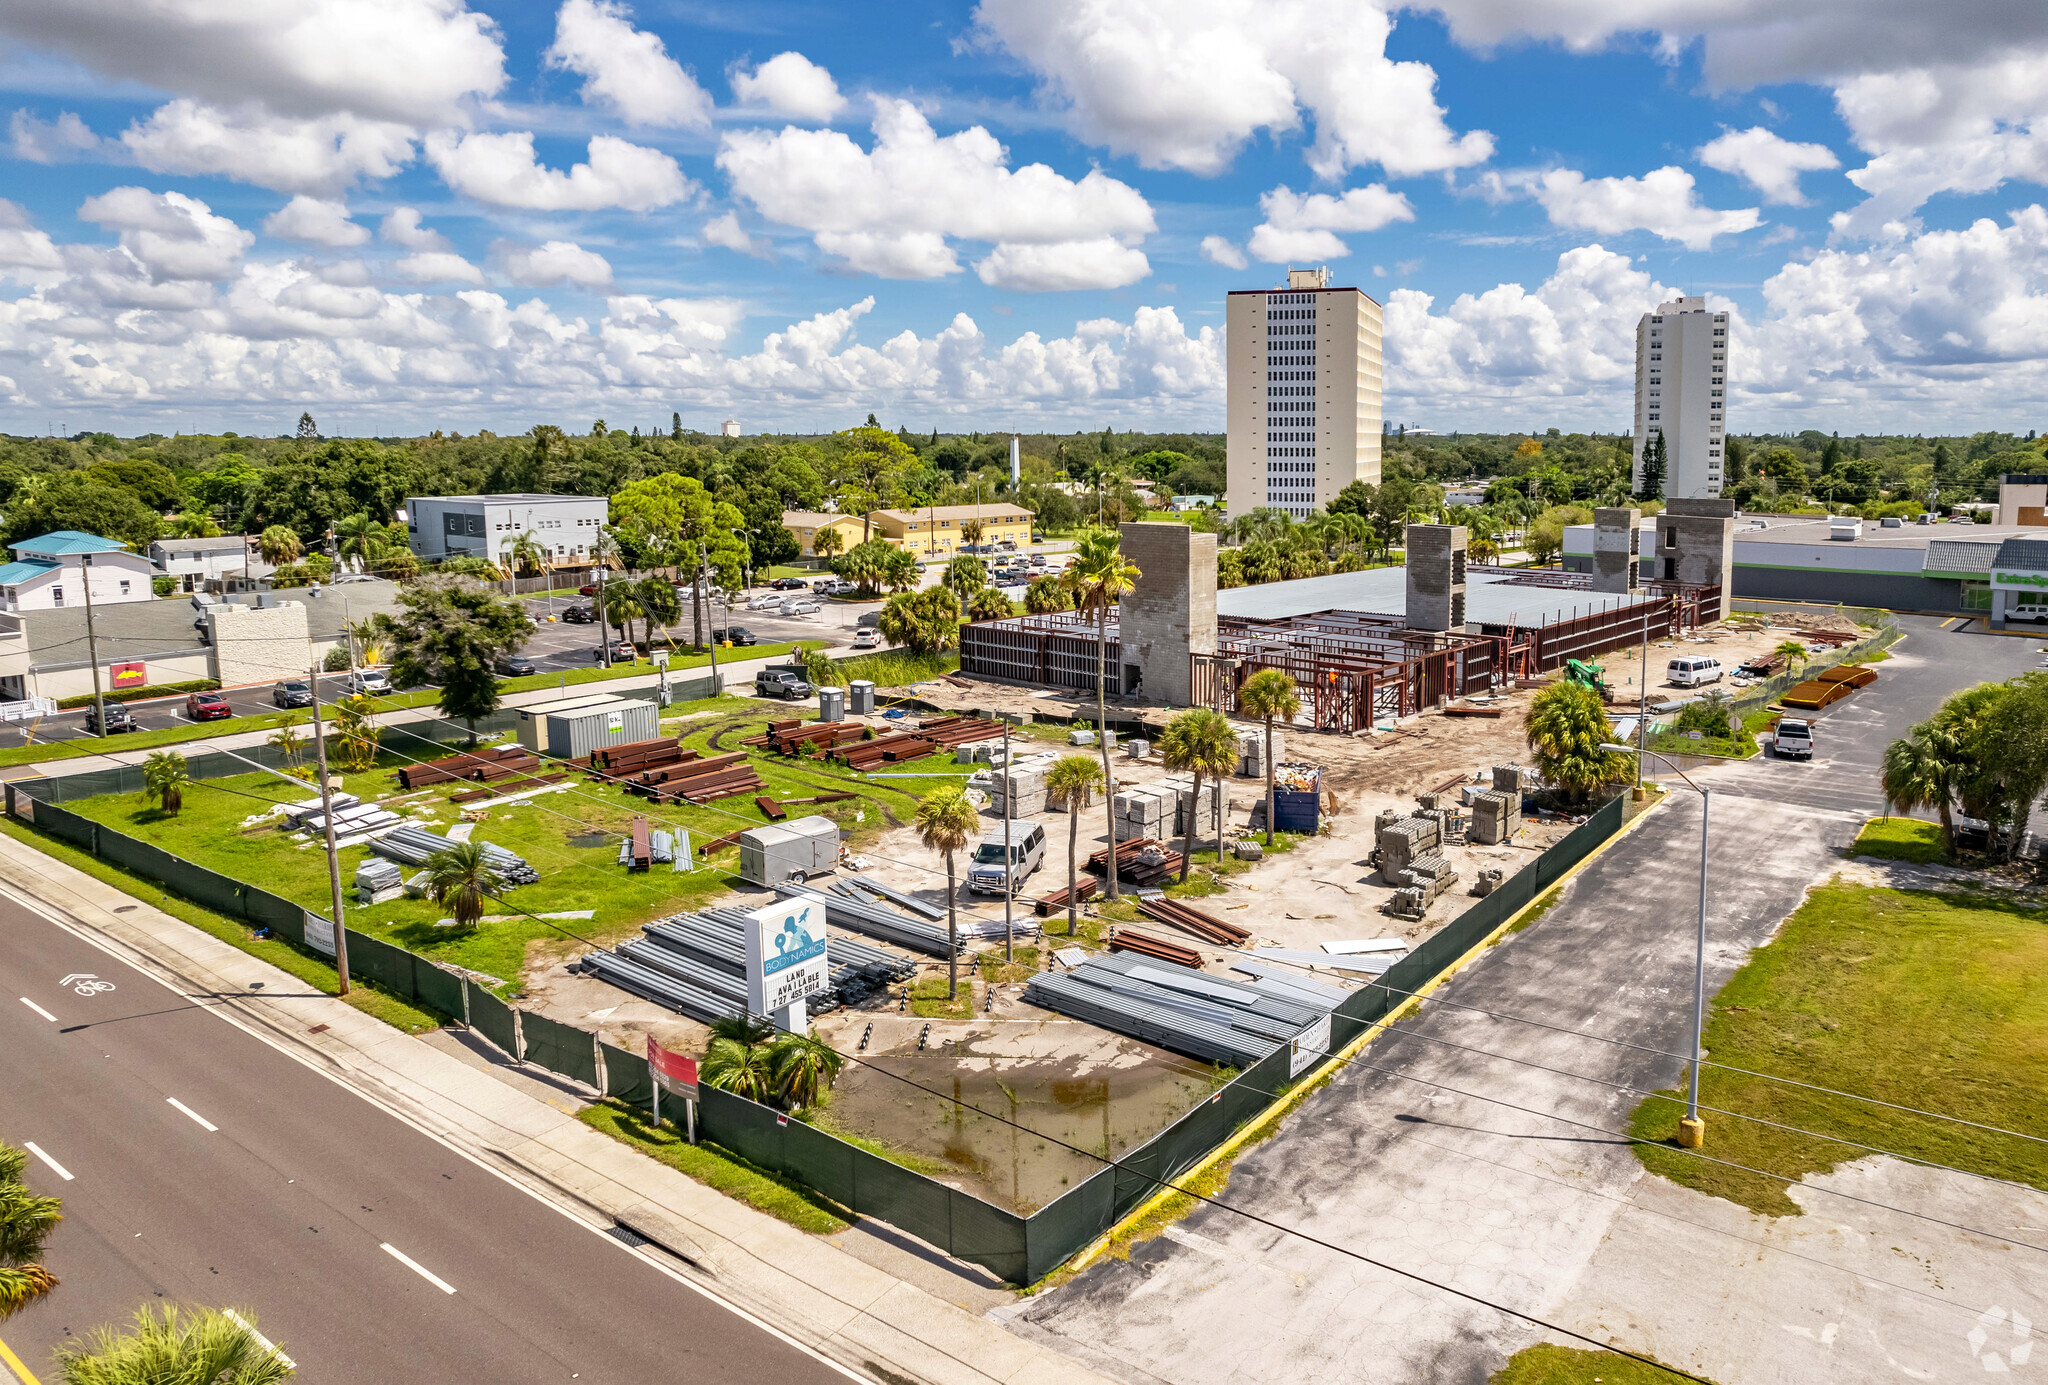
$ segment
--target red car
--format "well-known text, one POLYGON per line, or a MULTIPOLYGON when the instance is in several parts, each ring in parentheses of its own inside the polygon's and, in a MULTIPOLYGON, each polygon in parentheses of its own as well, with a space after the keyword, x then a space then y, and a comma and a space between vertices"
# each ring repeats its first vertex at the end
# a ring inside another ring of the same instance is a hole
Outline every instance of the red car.
POLYGON ((186 699, 185 711, 188 718, 194 721, 202 721, 231 718, 234 711, 223 695, 217 692, 190 693, 186 699))
POLYGON ((579 595, 589 597, 597 595, 599 590, 598 584, 586 584, 579 588, 579 595))

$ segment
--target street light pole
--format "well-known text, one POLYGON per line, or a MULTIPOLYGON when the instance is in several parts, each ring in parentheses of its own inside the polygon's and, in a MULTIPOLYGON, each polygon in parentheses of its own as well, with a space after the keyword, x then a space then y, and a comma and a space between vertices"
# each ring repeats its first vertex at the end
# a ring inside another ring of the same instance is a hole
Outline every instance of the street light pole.
POLYGON ((319 673, 317 660, 309 658, 309 685, 312 691, 312 714, 322 807, 324 841, 330 879, 331 901, 333 912, 333 937, 339 996, 346 996, 350 988, 343 900, 334 824, 332 789, 324 737, 318 681, 319 673))
POLYGON ((101 739, 108 736, 99 662, 97 657, 91 588, 92 553, 81 554, 82 575, 84 589, 88 650, 88 655, 91 660, 97 733, 101 739))
POLYGON ((1013 799, 1016 782, 1012 773, 1010 750, 1010 722, 1005 718, 1002 722, 1002 729, 1004 806, 1003 811, 1005 863, 1005 963, 1014 961, 1013 893, 1014 889, 1011 836, 1013 799))
POLYGON ((1704 1054, 1703 1034, 1704 1012, 1704 958, 1706 942, 1706 914, 1709 826, 1711 791, 1695 784, 1669 758, 1654 752, 1639 752, 1633 747, 1603 742, 1599 748, 1604 751, 1649 754, 1663 761, 1688 786, 1701 796, 1702 804, 1698 898, 1696 924, 1696 945, 1693 1023, 1687 1114, 1681 1121, 1678 1142, 1682 1148, 1697 1149, 1704 1145, 1704 1123, 1699 1114, 1698 1098, 1700 1065, 1704 1054))

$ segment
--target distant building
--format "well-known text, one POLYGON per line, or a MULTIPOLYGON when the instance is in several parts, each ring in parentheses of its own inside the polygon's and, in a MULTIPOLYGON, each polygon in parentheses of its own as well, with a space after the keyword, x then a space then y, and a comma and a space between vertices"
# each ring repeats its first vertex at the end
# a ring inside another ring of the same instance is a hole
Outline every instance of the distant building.
POLYGON ((604 497, 528 494, 500 494, 445 497, 410 497, 406 503, 410 548, 421 559, 430 563, 465 554, 503 565, 508 561, 508 548, 520 535, 530 533, 545 550, 551 565, 587 566, 591 547, 608 517, 609 501, 604 497))
POLYGON ((2048 474, 2005 474, 2001 480, 1997 510, 1996 523, 2003 526, 2022 527, 2048 526, 2048 474))
POLYGON ((782 516, 782 523, 796 539, 804 556, 815 556, 815 540, 818 533, 828 529, 837 531, 840 537, 838 552, 843 553, 862 541, 863 520, 861 516, 819 512, 785 511, 782 516))
POLYGON ((877 536, 921 556, 949 557, 966 539, 962 532, 963 526, 977 519, 982 523, 982 544, 1009 542, 1022 548, 1029 544, 1034 518, 1032 512, 1012 504, 993 502, 979 505, 962 505, 874 511, 871 516, 877 536))
POLYGON ((1652 438, 1661 430, 1666 444, 1666 467, 1662 491, 1664 498, 1713 498, 1721 495, 1723 476, 1725 380, 1728 337, 1728 314, 1708 312, 1703 297, 1680 297, 1639 318, 1636 345, 1636 392, 1632 486, 1640 495, 1645 452, 1652 438))
POLYGON ((76 531, 57 531, 10 546, 15 560, 0 566, 0 610, 15 613, 85 606, 88 575, 91 585, 91 600, 95 606, 152 600, 153 569, 148 559, 127 551, 125 543, 76 531), (93 560, 89 569, 84 561, 88 556, 93 560))
POLYGON ((225 535, 208 538, 163 539, 151 542, 149 558, 163 573, 177 579, 179 592, 189 593, 204 589, 207 582, 244 577, 254 578, 268 575, 273 568, 253 552, 253 545, 242 536, 225 535))
POLYGON ((1330 288, 1328 269, 1289 270, 1286 289, 1231 292, 1226 300, 1229 509, 1239 515, 1265 505, 1301 517, 1308 516, 1353 481, 1378 483, 1381 473, 1382 306, 1357 288, 1330 288))
POLYGON ((1185 512, 1202 509, 1214 508, 1218 498, 1213 495, 1189 494, 1179 494, 1171 498, 1171 508, 1178 512, 1185 512))
POLYGON ((740 424, 735 419, 726 419, 721 426, 721 436, 728 438, 737 438, 741 436, 740 424))

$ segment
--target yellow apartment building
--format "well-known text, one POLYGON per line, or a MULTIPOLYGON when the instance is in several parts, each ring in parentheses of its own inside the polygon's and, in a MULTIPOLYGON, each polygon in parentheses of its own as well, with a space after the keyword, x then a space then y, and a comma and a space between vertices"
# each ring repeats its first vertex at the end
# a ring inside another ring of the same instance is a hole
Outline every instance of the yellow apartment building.
POLYGON ((962 532, 965 525, 977 518, 983 526, 981 540, 985 545, 1012 541, 1020 551, 1029 545, 1033 522, 1033 513, 1013 504, 992 502, 979 505, 965 505, 876 510, 871 516, 878 536, 921 557, 949 557, 967 540, 962 532))
POLYGON ((838 552, 844 553, 862 541, 863 520, 861 516, 799 511, 784 511, 782 521, 796 538, 804 556, 815 556, 814 542, 817 534, 826 529, 836 530, 840 538, 838 552))

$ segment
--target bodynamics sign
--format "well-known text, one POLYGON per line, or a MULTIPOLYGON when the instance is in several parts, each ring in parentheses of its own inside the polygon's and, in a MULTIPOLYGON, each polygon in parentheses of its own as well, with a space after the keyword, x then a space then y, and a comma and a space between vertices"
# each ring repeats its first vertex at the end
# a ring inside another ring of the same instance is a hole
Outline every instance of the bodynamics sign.
POLYGON ((762 1016, 772 1015, 826 988, 828 981, 827 936, 824 910, 813 902, 790 899, 752 912, 745 933, 749 1012, 762 1016))

